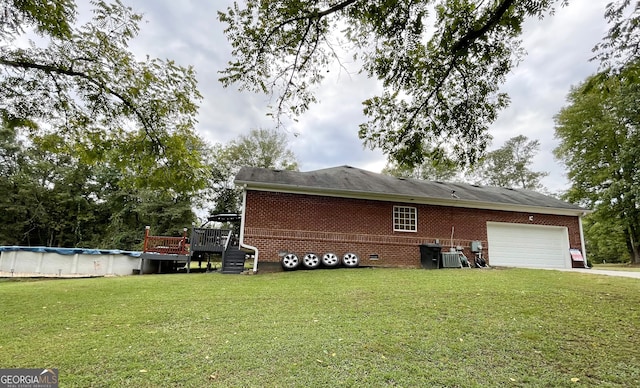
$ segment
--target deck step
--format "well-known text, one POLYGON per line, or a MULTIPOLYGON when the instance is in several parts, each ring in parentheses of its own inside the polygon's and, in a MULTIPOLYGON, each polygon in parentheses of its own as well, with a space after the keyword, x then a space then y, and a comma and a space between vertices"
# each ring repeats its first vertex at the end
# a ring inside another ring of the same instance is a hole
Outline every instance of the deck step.
POLYGON ((246 253, 240 250, 238 246, 229 246, 224 255, 223 263, 221 272, 225 274, 238 274, 244 271, 244 268, 246 253))

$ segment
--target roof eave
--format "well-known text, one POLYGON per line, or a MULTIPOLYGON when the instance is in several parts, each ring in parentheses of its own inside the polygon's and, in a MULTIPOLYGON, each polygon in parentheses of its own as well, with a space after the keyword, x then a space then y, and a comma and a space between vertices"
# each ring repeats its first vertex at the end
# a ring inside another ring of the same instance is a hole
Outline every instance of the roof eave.
POLYGON ((293 185, 236 180, 235 185, 242 186, 246 189, 260 191, 275 191, 284 193, 313 195, 359 199, 433 205, 492 210, 526 212, 545 214, 573 216, 583 216, 591 212, 585 209, 573 209, 502 203, 467 200, 456 198, 446 199, 442 198, 422 197, 407 195, 380 193, 356 190, 332 189, 293 185))

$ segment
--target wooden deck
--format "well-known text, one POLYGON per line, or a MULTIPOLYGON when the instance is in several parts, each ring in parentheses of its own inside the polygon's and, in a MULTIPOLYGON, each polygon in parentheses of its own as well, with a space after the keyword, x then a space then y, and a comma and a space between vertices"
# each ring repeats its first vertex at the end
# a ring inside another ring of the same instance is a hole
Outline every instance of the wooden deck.
POLYGON ((190 252, 202 252, 217 253, 221 254, 224 250, 227 244, 227 240, 230 236, 232 230, 224 229, 198 228, 193 228, 190 241, 190 252))
POLYGON ((150 228, 148 225, 145 230, 143 253, 147 253, 165 255, 189 255, 189 248, 187 244, 187 239, 186 235, 187 229, 183 229, 183 237, 155 236, 150 235, 150 228))
POLYGON ((150 235, 150 227, 146 226, 143 251, 140 257, 141 261, 140 268, 140 274, 143 274, 144 264, 145 260, 157 261, 158 273, 161 273, 163 268, 169 268, 173 270, 179 266, 178 264, 183 262, 188 266, 190 262, 190 255, 187 237, 187 229, 184 227, 182 237, 160 236, 156 236, 150 235))
POLYGON ((150 227, 147 226, 145 232, 144 247, 141 256, 140 272, 142 275, 145 261, 155 261, 158 269, 159 274, 163 268, 175 272, 183 263, 189 273, 192 257, 199 261, 205 257, 210 265, 211 255, 221 255, 225 273, 239 273, 235 267, 244 267, 244 253, 238 254, 234 251, 239 251, 237 239, 230 229, 193 228, 189 240, 187 240, 187 228, 183 229, 183 237, 156 236, 150 235, 150 227))

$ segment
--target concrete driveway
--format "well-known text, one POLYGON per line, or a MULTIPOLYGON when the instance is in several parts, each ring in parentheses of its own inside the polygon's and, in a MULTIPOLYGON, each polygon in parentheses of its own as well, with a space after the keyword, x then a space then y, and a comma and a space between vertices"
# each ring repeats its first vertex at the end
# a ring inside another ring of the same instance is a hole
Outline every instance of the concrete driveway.
POLYGON ((635 278, 640 279, 640 272, 626 271, 609 270, 591 269, 573 268, 575 269, 554 269, 556 270, 574 272, 578 272, 591 274, 612 276, 625 277, 635 278))

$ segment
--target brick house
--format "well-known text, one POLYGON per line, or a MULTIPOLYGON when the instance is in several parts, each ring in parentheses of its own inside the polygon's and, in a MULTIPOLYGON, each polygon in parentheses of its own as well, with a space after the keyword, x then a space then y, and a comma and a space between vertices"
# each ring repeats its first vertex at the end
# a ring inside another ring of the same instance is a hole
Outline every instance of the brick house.
POLYGON ((570 268, 575 265, 569 249, 577 250, 585 256, 581 219, 587 210, 549 196, 530 191, 455 183, 434 182, 392 177, 346 166, 315 171, 299 172, 244 167, 236 176, 235 184, 243 188, 243 208, 240 237, 243 248, 256 252, 254 268, 278 265, 284 256, 294 254, 299 257, 310 254, 322 257, 328 253, 340 257, 346 254, 355 255, 362 266, 421 267, 421 245, 440 243, 443 252, 456 247, 472 260, 478 253, 477 247, 489 264, 495 266, 570 268))

